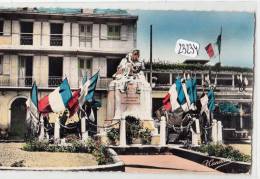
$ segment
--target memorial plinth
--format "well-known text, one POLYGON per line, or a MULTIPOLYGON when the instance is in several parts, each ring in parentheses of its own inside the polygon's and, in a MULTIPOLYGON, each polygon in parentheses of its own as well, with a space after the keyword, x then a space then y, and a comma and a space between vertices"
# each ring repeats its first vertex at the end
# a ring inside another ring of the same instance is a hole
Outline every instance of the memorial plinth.
POLYGON ((107 120, 113 123, 118 121, 123 118, 125 119, 128 115, 136 118, 140 120, 144 128, 147 128, 151 130, 153 134, 157 134, 157 130, 154 126, 154 122, 151 115, 152 113, 152 105, 151 88, 148 82, 143 78, 139 78, 130 77, 118 80, 114 80, 110 83, 109 88, 108 96, 107 115, 107 120))

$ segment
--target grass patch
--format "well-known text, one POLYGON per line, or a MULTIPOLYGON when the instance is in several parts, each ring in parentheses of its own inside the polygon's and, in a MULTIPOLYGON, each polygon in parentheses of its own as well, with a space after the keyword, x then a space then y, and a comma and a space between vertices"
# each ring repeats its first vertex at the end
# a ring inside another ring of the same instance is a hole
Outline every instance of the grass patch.
POLYGON ((80 153, 89 153, 93 155, 96 159, 96 160, 99 165, 111 163, 113 162, 113 160, 105 145, 104 145, 98 140, 89 139, 88 141, 84 142, 78 140, 74 140, 69 143, 66 143, 66 145, 52 144, 51 144, 47 141, 40 141, 36 139, 32 139, 34 140, 27 141, 25 145, 24 145, 22 149, 26 151, 37 152, 35 151, 46 152, 59 152, 80 153))
POLYGON ((204 153, 208 154, 210 156, 214 156, 218 157, 227 158, 233 161, 251 162, 251 156, 244 154, 239 151, 235 149, 231 146, 227 146, 220 144, 208 144, 206 145, 204 144, 199 147, 192 148, 193 150, 204 153))

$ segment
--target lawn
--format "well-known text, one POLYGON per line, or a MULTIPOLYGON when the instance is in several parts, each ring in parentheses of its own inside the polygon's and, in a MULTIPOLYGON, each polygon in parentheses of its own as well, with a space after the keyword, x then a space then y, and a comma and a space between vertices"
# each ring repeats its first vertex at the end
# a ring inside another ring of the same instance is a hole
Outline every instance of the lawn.
POLYGON ((19 161, 24 160, 24 165, 27 167, 70 167, 91 166, 98 165, 96 160, 94 156, 88 153, 78 153, 46 152, 31 152, 25 151, 21 149, 24 144, 25 143, 0 143, 0 164, 2 164, 2 166, 10 167, 14 162, 18 162, 19 161))

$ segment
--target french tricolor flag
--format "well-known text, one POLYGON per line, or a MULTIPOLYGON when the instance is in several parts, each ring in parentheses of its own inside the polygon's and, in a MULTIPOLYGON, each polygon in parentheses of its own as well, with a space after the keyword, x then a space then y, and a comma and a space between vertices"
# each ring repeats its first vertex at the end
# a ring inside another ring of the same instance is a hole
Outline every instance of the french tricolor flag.
POLYGON ((43 113, 56 112, 60 112, 65 110, 67 106, 69 101, 72 97, 70 86, 69 86, 67 78, 65 78, 58 88, 57 88, 52 92, 48 95, 44 97, 39 101, 38 106, 39 112, 43 113))
POLYGON ((76 91, 74 91, 72 97, 69 101, 68 104, 68 108, 70 112, 70 117, 74 115, 79 109, 80 108, 88 101, 88 102, 92 102, 94 97, 95 87, 96 89, 97 82, 99 75, 99 71, 89 79, 87 80, 83 80, 82 83, 83 84, 81 88, 76 91))

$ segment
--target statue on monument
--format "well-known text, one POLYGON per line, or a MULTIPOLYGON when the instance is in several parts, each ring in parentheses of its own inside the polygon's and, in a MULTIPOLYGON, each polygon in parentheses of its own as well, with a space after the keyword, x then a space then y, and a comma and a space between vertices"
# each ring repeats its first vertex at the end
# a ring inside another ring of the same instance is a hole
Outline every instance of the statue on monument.
MULTIPOLYGON (((127 54, 125 58, 122 59, 118 67, 117 68, 117 72, 112 76, 116 79, 114 80, 119 80, 123 82, 124 84, 124 89, 121 89, 121 92, 125 92, 127 90, 127 86, 130 81, 135 80, 145 80, 145 77, 143 71, 145 69, 143 61, 139 59, 140 55, 140 51, 138 49, 134 49, 133 51, 127 54)), ((137 92, 140 92, 138 86, 137 88, 137 92)))

